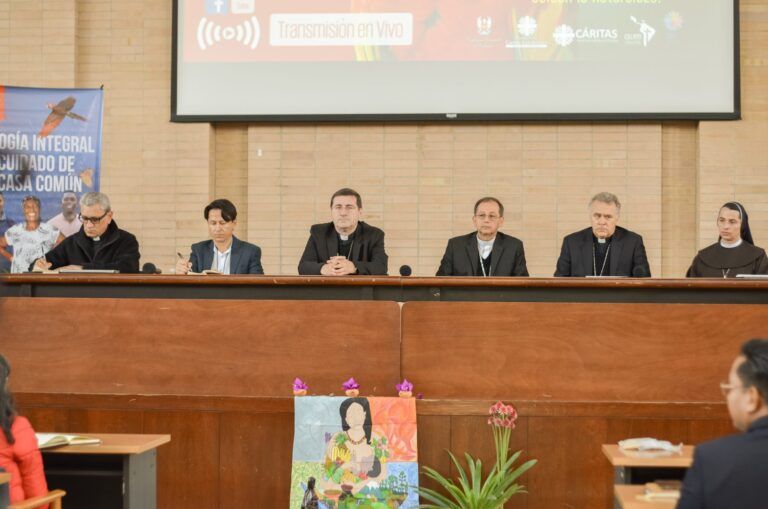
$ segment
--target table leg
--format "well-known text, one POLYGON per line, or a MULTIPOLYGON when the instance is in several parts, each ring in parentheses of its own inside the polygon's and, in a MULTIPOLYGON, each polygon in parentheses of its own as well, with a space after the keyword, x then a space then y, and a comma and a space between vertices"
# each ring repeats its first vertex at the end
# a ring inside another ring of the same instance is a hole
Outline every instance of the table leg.
MULTIPOLYGON (((631 484, 631 469, 628 467, 618 466, 614 468, 614 484, 620 485, 627 484, 631 484)), ((615 499, 614 504, 614 509, 621 509, 618 499, 615 499)))
POLYGON ((156 485, 157 474, 156 465, 156 457, 157 453, 154 449, 141 454, 132 454, 124 457, 123 509, 156 509, 157 490, 156 485))

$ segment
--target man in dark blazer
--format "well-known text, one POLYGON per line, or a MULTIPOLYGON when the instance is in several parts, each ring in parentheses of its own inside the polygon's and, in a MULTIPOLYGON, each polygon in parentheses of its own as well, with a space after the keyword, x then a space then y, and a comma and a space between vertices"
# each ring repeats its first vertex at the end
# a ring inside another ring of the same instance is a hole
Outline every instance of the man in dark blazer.
POLYGON ((768 339, 752 339, 742 346, 741 354, 733 362, 727 383, 722 383, 721 388, 725 395, 729 412, 735 427, 745 433, 726 437, 695 446, 693 464, 686 474, 677 509, 765 509, 768 505, 768 339))
POLYGON ((237 212, 233 203, 225 199, 217 199, 210 203, 204 210, 204 217, 207 222, 211 239, 196 243, 191 246, 191 255, 188 261, 182 258, 178 260, 175 272, 179 274, 200 273, 206 270, 212 270, 225 274, 263 274, 263 269, 261 265, 261 251, 258 246, 237 239, 233 234, 237 224, 237 212))
POLYGON ((523 243, 518 239, 498 231, 504 223, 504 207, 498 199, 491 197, 483 197, 475 203, 473 222, 476 232, 450 239, 436 276, 528 276, 523 243))
POLYGON ((594 196, 590 202, 589 209, 592 226, 564 237, 560 256, 559 256, 554 277, 616 276, 621 277, 650 277, 651 273, 642 239, 638 234, 617 226, 620 214, 621 205, 617 197, 610 193, 603 192, 594 196))
POLYGON ((360 221, 363 215, 361 196, 354 190, 344 187, 332 195, 331 202, 332 222, 313 225, 310 230, 310 236, 298 266, 298 272, 302 275, 314 275, 337 276, 358 274, 365 275, 387 275, 387 265, 388 259, 384 245, 384 231, 360 221))

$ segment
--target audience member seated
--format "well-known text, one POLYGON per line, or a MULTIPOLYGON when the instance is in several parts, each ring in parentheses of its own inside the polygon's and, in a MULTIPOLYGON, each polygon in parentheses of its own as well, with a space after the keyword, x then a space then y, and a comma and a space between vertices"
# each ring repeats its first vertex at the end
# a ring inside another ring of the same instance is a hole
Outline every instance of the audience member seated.
POLYGON ((113 219, 113 213, 108 195, 97 192, 90 192, 83 195, 80 202, 80 219, 84 226, 77 233, 66 238, 57 247, 35 262, 35 267, 43 270, 63 268, 77 270, 117 270, 122 273, 139 273, 139 245, 134 235, 118 228, 117 224, 113 219))
POLYGON ((687 277, 702 277, 733 278, 740 274, 768 274, 768 261, 765 250, 755 246, 750 230, 747 212, 739 202, 728 202, 721 207, 718 214, 717 225, 719 233, 719 241, 698 252, 686 274, 687 277))
POLYGON ((31 264, 38 258, 48 252, 65 238, 55 227, 41 221, 40 212, 41 204, 38 198, 30 195, 25 197, 22 202, 22 207, 25 220, 23 224, 17 224, 9 228, 0 239, 0 255, 11 262, 11 273, 17 273, 27 272, 31 264), (13 246, 14 251, 13 255, 4 249, 8 246, 13 246))
POLYGON ((237 225, 237 210, 233 203, 225 199, 217 199, 204 208, 204 218, 206 219, 211 240, 202 241, 192 245, 190 260, 178 259, 176 266, 176 274, 186 274, 190 272, 200 273, 206 270, 213 270, 223 274, 263 274, 261 263, 261 249, 256 245, 237 239, 234 235, 234 231, 237 225))
POLYGON ((331 199, 331 210, 332 222, 313 225, 310 230, 310 236, 299 264, 298 271, 300 275, 314 275, 339 276, 355 274, 368 275, 386 275, 388 259, 384 245, 384 232, 361 221, 363 214, 361 195, 352 189, 344 188, 334 193, 331 199))
POLYGON ((10 366, 4 357, 0 354, 0 468, 11 474, 10 487, 10 503, 15 503, 47 494, 47 485, 44 473, 42 457, 38 448, 34 430, 27 419, 16 414, 13 398, 8 388, 8 378, 10 374, 10 366))
POLYGON ((720 384, 726 399, 729 413, 736 428, 745 433, 726 437, 699 445, 695 448, 693 462, 685 477, 677 509, 766 509, 768 503, 768 339, 754 339, 743 344, 740 355, 732 363, 727 382, 720 384))

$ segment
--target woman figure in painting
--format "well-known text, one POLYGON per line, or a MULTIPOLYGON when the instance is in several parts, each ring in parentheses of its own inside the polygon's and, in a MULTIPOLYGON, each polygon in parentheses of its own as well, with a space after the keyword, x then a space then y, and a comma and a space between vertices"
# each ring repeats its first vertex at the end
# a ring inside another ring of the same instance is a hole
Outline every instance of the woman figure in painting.
POLYGON ((326 451, 324 467, 327 477, 324 483, 325 493, 332 491, 354 493, 373 480, 385 478, 384 468, 379 457, 381 453, 377 448, 380 441, 372 432, 372 422, 370 406, 366 398, 357 397, 344 400, 340 406, 340 412, 342 431, 335 434, 330 438, 326 451))
POLYGON ((754 245, 749 225, 747 212, 739 202, 728 202, 721 207, 718 215, 717 224, 719 235, 719 241, 699 251, 687 273, 686 277, 712 277, 733 278, 740 274, 768 274, 768 261, 764 250, 754 245))

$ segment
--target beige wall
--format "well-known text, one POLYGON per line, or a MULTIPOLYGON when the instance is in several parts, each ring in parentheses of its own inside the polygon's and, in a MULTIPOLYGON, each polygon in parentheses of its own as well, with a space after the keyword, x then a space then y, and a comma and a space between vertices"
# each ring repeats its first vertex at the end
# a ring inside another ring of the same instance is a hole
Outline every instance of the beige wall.
POLYGON ((524 239, 531 275, 551 276, 563 235, 587 226, 586 204, 591 194, 604 190, 615 192, 623 202, 621 224, 643 235, 654 275, 682 276, 696 249, 714 241, 714 214, 721 203, 736 198, 747 206, 758 245, 768 237, 768 44, 768 11, 763 0, 742 0, 742 88, 744 120, 736 122, 668 123, 545 123, 260 125, 256 124, 170 124, 171 1, 167 0, 0 0, 0 82, 11 85, 105 87, 103 190, 111 195, 119 224, 139 236, 143 262, 152 261, 167 270, 173 265, 176 251, 188 252, 189 244, 206 236, 201 210, 212 197, 229 197, 239 206, 239 236, 263 247, 263 263, 268 273, 294 274, 311 224, 328 220, 328 197, 338 187, 351 186, 363 193, 367 221, 386 230, 391 274, 403 263, 413 266, 415 275, 433 275, 449 237, 471 231, 472 204, 479 196, 490 194, 502 199, 507 209, 504 231, 524 239))

